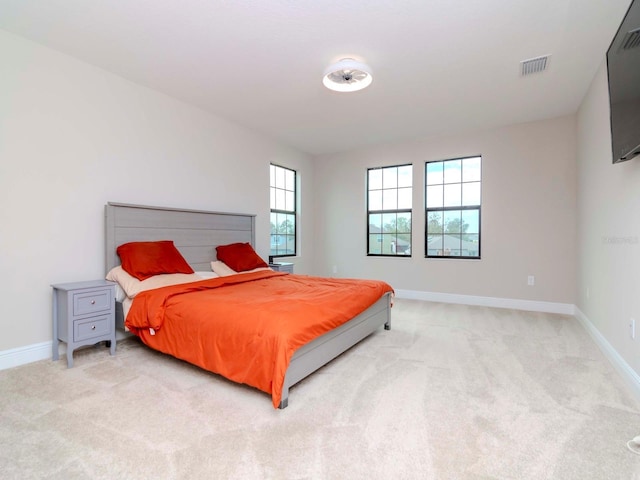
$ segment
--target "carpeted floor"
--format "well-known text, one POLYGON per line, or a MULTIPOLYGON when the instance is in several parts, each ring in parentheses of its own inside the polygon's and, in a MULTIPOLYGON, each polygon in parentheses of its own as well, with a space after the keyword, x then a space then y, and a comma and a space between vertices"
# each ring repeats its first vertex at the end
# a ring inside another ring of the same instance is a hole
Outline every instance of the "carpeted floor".
POLYGON ((272 408, 270 396, 152 351, 132 338, 119 342, 113 358, 103 346, 76 351, 73 369, 67 369, 64 357, 59 362, 43 361, 0 372, 0 476, 4 479, 533 479, 640 479, 640 456, 627 451, 626 442, 640 433, 640 406, 576 319, 567 316, 397 299, 392 312, 392 331, 379 331, 290 390, 289 408, 281 411, 272 408))

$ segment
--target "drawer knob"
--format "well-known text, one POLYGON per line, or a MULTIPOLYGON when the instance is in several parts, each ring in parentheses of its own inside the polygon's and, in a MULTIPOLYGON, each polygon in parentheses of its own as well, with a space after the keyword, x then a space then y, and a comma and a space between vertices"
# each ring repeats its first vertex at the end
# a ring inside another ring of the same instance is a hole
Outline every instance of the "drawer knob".
POLYGON ((91 330, 95 330, 96 328, 95 324, 94 326, 93 324, 91 327, 91 330))
POLYGON ((90 304, 91 302, 91 305, 93 305, 95 304, 95 300, 91 300, 90 304))

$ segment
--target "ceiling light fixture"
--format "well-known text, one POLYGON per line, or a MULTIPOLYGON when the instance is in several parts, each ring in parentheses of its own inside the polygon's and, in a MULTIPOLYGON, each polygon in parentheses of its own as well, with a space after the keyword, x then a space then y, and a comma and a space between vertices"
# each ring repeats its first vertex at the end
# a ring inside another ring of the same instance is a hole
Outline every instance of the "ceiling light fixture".
POLYGON ((329 89, 339 92, 354 92, 365 88, 372 83, 372 72, 369 66, 350 58, 345 58, 327 68, 324 72, 323 83, 329 89))

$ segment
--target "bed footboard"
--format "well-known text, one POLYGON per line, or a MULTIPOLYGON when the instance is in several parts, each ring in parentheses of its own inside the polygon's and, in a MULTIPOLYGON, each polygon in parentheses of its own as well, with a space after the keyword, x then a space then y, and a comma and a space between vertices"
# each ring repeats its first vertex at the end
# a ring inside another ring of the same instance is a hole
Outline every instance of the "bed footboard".
POLYGON ((383 325, 385 330, 389 330, 391 326, 390 309, 390 293, 385 293, 376 303, 360 314, 338 328, 326 333, 310 343, 302 347, 293 355, 285 377, 279 409, 287 408, 288 402, 289 388, 349 349, 383 325))

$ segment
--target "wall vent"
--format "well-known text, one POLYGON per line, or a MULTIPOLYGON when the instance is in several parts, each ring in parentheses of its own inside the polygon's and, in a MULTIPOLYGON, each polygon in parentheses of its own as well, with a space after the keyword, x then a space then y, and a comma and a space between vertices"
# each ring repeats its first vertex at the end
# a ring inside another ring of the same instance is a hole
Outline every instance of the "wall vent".
POLYGON ((547 67, 549 60, 549 55, 544 55, 546 56, 542 56, 526 60, 520 61, 521 67, 521 75, 524 76, 544 71, 547 67))
POLYGON ((640 46, 640 28, 638 28, 627 32, 623 39, 619 49, 617 50, 620 52, 629 50, 640 46))

